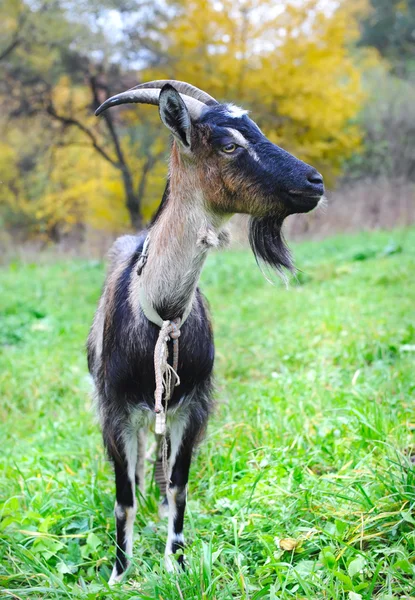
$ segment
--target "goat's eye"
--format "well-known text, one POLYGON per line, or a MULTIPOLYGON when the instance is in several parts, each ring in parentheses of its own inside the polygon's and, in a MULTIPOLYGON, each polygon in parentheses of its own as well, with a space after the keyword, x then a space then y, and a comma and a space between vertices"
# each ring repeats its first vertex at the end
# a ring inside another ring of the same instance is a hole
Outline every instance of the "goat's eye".
POLYGON ((226 153, 232 153, 236 150, 237 146, 237 145, 233 143, 229 143, 222 147, 222 151, 226 153))

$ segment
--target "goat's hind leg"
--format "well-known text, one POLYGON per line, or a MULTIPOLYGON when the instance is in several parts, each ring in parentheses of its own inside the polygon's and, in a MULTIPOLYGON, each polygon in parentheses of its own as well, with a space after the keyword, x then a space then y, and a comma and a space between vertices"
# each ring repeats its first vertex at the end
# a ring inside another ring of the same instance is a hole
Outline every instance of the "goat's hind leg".
POLYGON ((124 574, 129 565, 129 560, 132 555, 134 522, 137 510, 137 503, 135 491, 138 450, 139 446, 137 433, 125 427, 122 432, 111 438, 111 443, 107 443, 107 447, 114 466, 116 490, 115 514, 116 524, 116 559, 109 582, 109 586, 121 581, 124 574))

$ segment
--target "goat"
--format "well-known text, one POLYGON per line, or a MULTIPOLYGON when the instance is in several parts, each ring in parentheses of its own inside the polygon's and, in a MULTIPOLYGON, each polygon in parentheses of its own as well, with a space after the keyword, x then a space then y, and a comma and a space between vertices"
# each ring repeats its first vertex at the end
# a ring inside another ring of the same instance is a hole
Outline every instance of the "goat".
MULTIPOLYGON (((307 212, 316 206, 324 194, 323 177, 312 167, 270 142, 244 110, 230 104, 221 104, 205 92, 186 83, 173 80, 144 83, 105 101, 96 111, 97 115, 110 107, 125 103, 144 103, 158 105, 161 120, 173 135, 168 180, 161 204, 147 231, 137 236, 122 236, 112 246, 106 281, 88 338, 88 366, 94 380, 105 447, 114 466, 116 491, 116 558, 109 584, 120 582, 132 555, 133 525, 137 509, 135 485, 144 492, 145 435, 155 421, 155 391, 156 386, 154 353, 161 329, 166 323, 181 336, 176 385, 170 395, 165 388, 164 405, 156 411, 166 413, 168 462, 167 473, 168 534, 165 552, 166 569, 171 570, 184 560, 182 553, 176 562, 172 555, 184 548, 183 526, 189 470, 194 448, 204 433, 212 406, 212 372, 214 360, 213 334, 206 301, 197 286, 199 277, 209 249, 225 245, 227 240, 226 223, 233 213, 251 214, 249 240, 256 259, 278 270, 292 269, 292 261, 281 232, 282 221, 289 214, 307 212)), ((173 335, 166 334, 165 345, 171 347, 173 335)))

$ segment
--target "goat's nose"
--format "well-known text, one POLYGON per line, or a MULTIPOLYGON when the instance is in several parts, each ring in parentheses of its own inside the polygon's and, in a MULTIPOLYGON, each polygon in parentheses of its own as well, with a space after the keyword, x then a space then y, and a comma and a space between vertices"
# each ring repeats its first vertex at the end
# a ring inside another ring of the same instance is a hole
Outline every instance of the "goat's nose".
POLYGON ((307 182, 306 187, 307 191, 313 195, 318 196, 322 196, 324 193, 324 187, 323 178, 321 174, 314 168, 310 168, 306 176, 306 180, 307 182))
POLYGON ((321 174, 317 171, 314 168, 313 171, 308 175, 307 179, 311 184, 316 185, 323 185, 323 178, 321 174))

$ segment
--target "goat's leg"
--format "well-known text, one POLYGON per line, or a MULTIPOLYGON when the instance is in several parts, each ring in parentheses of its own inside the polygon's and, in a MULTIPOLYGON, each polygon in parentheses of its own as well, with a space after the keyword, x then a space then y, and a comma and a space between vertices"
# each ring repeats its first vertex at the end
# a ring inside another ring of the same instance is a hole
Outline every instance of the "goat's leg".
POLYGON ((143 498, 145 494, 145 471, 146 449, 146 430, 143 428, 138 431, 137 459, 135 477, 135 482, 138 489, 143 498))
MULTIPOLYGON (((184 548, 183 524, 186 505, 187 490, 187 486, 193 448, 199 432, 199 427, 196 431, 194 427, 190 425, 185 429, 180 422, 172 426, 170 434, 171 445, 170 456, 170 480, 167 486, 168 512, 168 536, 165 551, 165 566, 168 571, 174 571, 174 564, 172 560, 171 555, 184 548)), ((182 553, 177 562, 183 567, 184 565, 184 556, 182 553)))
POLYGON ((110 585, 120 582, 129 564, 129 559, 132 555, 133 537, 133 527, 137 509, 137 505, 135 491, 135 484, 137 461, 138 445, 137 432, 126 432, 121 438, 122 442, 117 443, 117 447, 112 449, 111 453, 114 464, 116 491, 115 515, 116 521, 116 558, 112 573, 109 582, 110 585))

